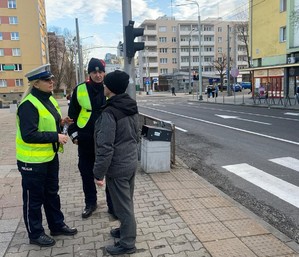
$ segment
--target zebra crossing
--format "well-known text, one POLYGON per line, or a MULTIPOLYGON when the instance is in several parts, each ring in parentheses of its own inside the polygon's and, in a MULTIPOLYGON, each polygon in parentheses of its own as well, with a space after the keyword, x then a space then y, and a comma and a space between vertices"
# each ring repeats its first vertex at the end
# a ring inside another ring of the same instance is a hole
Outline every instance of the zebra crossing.
MULTIPOLYGON (((255 167, 246 163, 239 163, 241 164, 227 165, 221 167, 232 173, 257 186, 266 191, 287 202, 298 208, 299 208, 299 187, 267 173, 262 170, 255 167)), ((289 157, 280 157, 282 158, 269 159, 270 162, 280 165, 292 170, 299 172, 299 160, 295 158, 289 157)))

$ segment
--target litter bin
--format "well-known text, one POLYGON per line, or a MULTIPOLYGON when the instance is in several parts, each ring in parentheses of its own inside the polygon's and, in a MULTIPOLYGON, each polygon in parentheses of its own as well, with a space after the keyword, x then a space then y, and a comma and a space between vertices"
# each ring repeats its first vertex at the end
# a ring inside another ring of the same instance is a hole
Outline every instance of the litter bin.
POLYGON ((165 172, 169 172, 170 170, 171 141, 172 131, 167 129, 153 126, 143 125, 141 135, 142 133, 141 146, 141 168, 147 173, 165 172))

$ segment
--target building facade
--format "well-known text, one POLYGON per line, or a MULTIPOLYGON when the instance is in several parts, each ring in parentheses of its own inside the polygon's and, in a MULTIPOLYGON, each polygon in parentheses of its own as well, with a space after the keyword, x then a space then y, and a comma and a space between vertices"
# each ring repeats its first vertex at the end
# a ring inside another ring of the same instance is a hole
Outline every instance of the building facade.
POLYGON ((145 28, 143 39, 145 43, 145 50, 138 53, 138 59, 144 90, 168 90, 173 85, 179 90, 195 90, 193 87, 193 75, 198 72, 199 64, 199 47, 201 47, 201 61, 203 84, 208 83, 208 78, 216 78, 220 76, 215 68, 215 61, 230 56, 231 60, 231 67, 235 67, 241 69, 248 67, 245 43, 240 40, 238 28, 243 23, 235 21, 225 21, 220 18, 212 19, 211 18, 201 21, 201 42, 199 43, 198 20, 176 20, 172 17, 163 16, 155 20, 146 20, 139 26, 145 28), (230 46, 228 46, 228 36, 230 40, 230 46))
POLYGON ((285 103, 293 98, 299 85, 299 0, 268 0, 264 1, 254 0, 249 1, 251 11, 250 16, 250 34, 252 37, 251 41, 252 70, 253 82, 255 95, 259 95, 261 90, 267 97, 285 99, 285 103))
POLYGON ((48 62, 47 45, 47 31, 45 9, 45 5, 44 0, 32 0, 28 1, 20 0, 0 0, 0 101, 6 101, 19 100, 22 94, 27 88, 28 82, 24 75, 31 70, 48 62))

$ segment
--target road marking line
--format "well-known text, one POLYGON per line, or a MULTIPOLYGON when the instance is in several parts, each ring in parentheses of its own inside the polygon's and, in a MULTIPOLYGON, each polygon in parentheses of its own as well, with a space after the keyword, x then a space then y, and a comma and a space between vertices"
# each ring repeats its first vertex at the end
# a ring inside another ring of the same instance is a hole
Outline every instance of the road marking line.
POLYGON ((283 157, 281 158, 269 159, 269 161, 273 162, 282 166, 289 168, 298 172, 299 172, 299 160, 291 157, 283 157))
POLYGON ((182 128, 175 126, 175 129, 179 130, 183 132, 188 132, 188 131, 182 128))
POLYGON ((260 170, 246 163, 242 163, 240 164, 223 166, 223 168, 230 172, 235 174, 268 192, 285 201, 293 205, 299 209, 299 197, 298 199, 299 191, 299 187, 285 181, 260 170))
POLYGON ((285 112, 287 113, 283 113, 286 115, 297 116, 299 116, 299 113, 285 112))
POLYGON ((235 119, 243 121, 254 122, 252 123, 257 123, 265 125, 271 125, 271 123, 267 123, 253 120, 245 119, 241 118, 237 116, 224 115, 220 115, 216 114, 214 115, 224 119, 235 119))

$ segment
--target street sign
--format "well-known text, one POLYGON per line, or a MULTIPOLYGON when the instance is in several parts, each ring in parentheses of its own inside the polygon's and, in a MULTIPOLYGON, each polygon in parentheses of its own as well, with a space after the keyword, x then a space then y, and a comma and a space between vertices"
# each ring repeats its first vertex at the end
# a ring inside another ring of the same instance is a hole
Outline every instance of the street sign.
POLYGON ((239 70, 236 68, 232 68, 231 71, 231 76, 233 77, 237 77, 239 74, 239 70))

